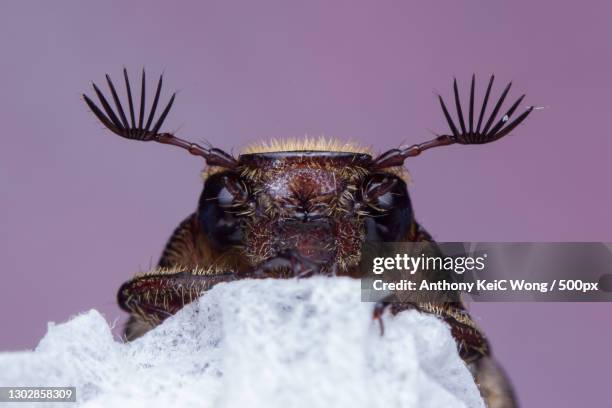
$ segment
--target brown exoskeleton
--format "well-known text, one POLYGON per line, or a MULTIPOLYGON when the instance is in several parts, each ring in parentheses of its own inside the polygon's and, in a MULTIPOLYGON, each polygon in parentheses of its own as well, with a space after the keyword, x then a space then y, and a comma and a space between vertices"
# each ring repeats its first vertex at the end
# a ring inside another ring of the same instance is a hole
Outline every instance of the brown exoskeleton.
MULTIPOLYGON (((523 99, 523 94, 500 119, 496 119, 511 85, 505 88, 490 114, 484 118, 494 78, 489 81, 482 106, 475 122, 474 100, 475 78, 471 81, 468 118, 464 120, 456 80, 454 84, 454 95, 459 125, 457 129, 441 96, 439 101, 451 131, 424 143, 391 150, 377 156, 358 146, 320 139, 314 140, 279 142, 251 147, 236 158, 220 149, 203 147, 159 131, 174 101, 174 94, 157 120, 153 124, 163 81, 160 77, 151 109, 145 120, 145 75, 143 70, 140 103, 137 122, 128 74, 124 71, 129 111, 127 117, 112 81, 106 76, 116 111, 94 84, 102 109, 84 95, 85 102, 101 122, 112 132, 127 139, 157 142, 181 147, 194 155, 203 157, 207 165, 203 190, 196 211, 179 224, 169 240, 156 269, 136 276, 121 286, 118 295, 119 305, 131 315, 125 329, 125 338, 131 340, 150 330, 217 283, 246 278, 273 277, 277 278, 304 277, 315 274, 359 276, 357 269, 363 245, 369 242, 432 241, 431 237, 415 220, 402 168, 405 160, 433 147, 455 144, 485 144, 506 136, 529 115, 533 108, 529 107, 513 120, 509 120, 523 99)), ((441 305, 428 303, 392 304, 393 313, 410 308, 437 315, 448 323, 457 342, 460 354, 473 371, 485 399, 490 407, 515 407, 512 391, 503 373, 489 355, 488 343, 459 301, 441 305)), ((382 302, 373 311, 377 319, 386 305, 382 302)))

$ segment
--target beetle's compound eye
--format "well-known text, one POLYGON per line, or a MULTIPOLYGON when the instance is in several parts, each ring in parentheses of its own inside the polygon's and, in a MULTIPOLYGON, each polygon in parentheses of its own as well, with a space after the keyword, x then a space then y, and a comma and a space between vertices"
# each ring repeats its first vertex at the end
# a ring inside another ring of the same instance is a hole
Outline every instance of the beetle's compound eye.
POLYGON ((383 241, 390 242, 403 240, 409 230, 413 217, 411 204, 406 184, 403 180, 396 176, 388 174, 375 174, 370 176, 364 181, 360 190, 361 194, 360 198, 365 206, 368 216, 365 220, 367 236, 366 241, 383 241))
POLYGON ((240 215, 244 210, 244 206, 248 199, 248 192, 246 186, 235 173, 217 173, 206 179, 203 191, 199 199, 198 217, 201 227, 212 244, 219 248, 225 248, 242 243, 242 235, 240 215))

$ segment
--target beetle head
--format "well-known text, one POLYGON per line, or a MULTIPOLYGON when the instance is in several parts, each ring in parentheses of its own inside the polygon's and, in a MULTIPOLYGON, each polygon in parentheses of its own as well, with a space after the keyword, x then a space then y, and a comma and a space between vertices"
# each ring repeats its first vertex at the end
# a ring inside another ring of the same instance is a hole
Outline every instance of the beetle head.
POLYGON ((324 271, 334 267, 344 271, 360 262, 362 245, 367 241, 396 241, 404 239, 412 222, 412 210, 405 182, 398 172, 379 170, 373 171, 373 156, 361 151, 301 150, 248 153, 239 156, 237 168, 214 171, 206 178, 199 204, 198 215, 202 229, 212 244, 220 249, 240 245, 251 264, 255 265, 291 250, 309 261, 323 265, 324 271))

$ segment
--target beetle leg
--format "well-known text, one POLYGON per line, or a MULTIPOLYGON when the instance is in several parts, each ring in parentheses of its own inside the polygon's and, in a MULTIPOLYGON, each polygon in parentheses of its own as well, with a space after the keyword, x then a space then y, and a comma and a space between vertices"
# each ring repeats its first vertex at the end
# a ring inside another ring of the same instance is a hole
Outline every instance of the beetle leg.
POLYGON ((414 303, 393 301, 391 295, 376 303, 373 312, 373 319, 379 322, 381 335, 384 335, 384 325, 382 320, 382 316, 387 308, 390 308, 391 313, 394 315, 406 310, 417 310, 424 313, 432 314, 442 319, 450 326, 451 334, 455 339, 460 356, 467 362, 472 362, 489 355, 489 347, 488 342, 484 336, 477 327, 469 315, 459 303, 442 303, 438 304, 428 303, 414 303))
POLYGON ((380 329, 380 335, 383 336, 384 334, 384 323, 382 319, 382 316, 387 308, 390 308, 391 313, 394 315, 402 311, 407 310, 418 310, 418 308, 415 304, 406 302, 395 302, 391 300, 391 297, 386 297, 375 304, 373 312, 373 320, 378 321, 380 329))
POLYGON ((384 334, 384 323, 382 319, 382 314, 383 316, 384 312, 392 303, 383 299, 383 300, 377 302, 374 307, 373 314, 373 320, 378 321, 380 330, 380 335, 383 336, 384 334))
POLYGON ((128 281, 121 286, 117 295, 118 303, 121 308, 141 320, 145 321, 152 327, 159 324, 218 283, 251 277, 243 274, 227 273, 205 274, 201 270, 191 271, 174 271, 170 272, 159 270, 154 272, 138 276, 128 281))
POLYGON ((120 288, 117 295, 118 304, 124 310, 153 327, 159 324, 218 283, 248 278, 258 278, 273 277, 277 278, 306 277, 320 272, 322 264, 310 260, 302 256, 296 250, 288 250, 275 257, 263 262, 252 271, 243 273, 207 271, 203 270, 157 269, 152 272, 139 275, 124 283, 120 288))

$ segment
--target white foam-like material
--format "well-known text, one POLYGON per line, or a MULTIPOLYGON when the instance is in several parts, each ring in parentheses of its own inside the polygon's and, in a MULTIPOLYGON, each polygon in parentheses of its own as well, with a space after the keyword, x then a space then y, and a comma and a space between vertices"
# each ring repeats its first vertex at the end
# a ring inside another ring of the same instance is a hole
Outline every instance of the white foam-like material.
POLYGON ((115 340, 105 319, 94 309, 62 324, 49 324, 48 332, 33 351, 0 353, 0 386, 76 386, 78 403, 69 406, 98 407, 348 407, 485 407, 477 388, 467 368, 458 355, 447 325, 434 317, 409 310, 396 316, 384 315, 385 333, 381 336, 378 324, 372 321, 372 304, 360 302, 360 281, 344 278, 314 278, 299 280, 246 280, 218 285, 157 328, 134 342, 125 344, 115 340))

